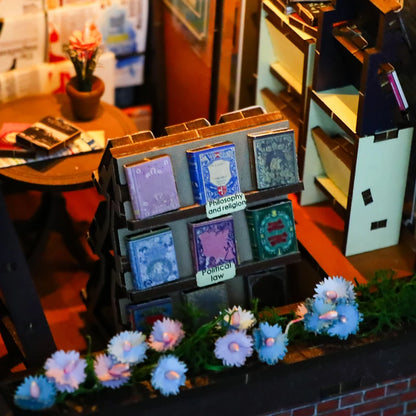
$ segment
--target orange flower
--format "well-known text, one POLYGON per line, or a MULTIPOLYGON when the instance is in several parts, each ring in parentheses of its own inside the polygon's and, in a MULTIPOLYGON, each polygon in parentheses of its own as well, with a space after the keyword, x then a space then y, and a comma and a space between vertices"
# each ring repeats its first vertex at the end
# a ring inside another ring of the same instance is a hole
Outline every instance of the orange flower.
POLYGON ((76 51, 85 52, 91 52, 100 46, 102 39, 101 33, 98 30, 95 24, 91 22, 91 23, 86 24, 83 31, 75 30, 69 38, 70 47, 76 51))

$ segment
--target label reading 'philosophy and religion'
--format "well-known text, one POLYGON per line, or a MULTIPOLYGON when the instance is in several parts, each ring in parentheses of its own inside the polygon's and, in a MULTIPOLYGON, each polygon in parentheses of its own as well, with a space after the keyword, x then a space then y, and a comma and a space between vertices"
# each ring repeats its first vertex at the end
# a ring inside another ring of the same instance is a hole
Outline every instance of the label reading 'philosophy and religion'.
POLYGON ((231 279, 235 277, 236 271, 235 262, 228 262, 217 266, 203 270, 198 271, 196 275, 197 286, 200 287, 208 286, 214 284, 219 283, 223 281, 231 279))
POLYGON ((231 213, 237 211, 246 209, 246 199, 244 193, 239 192, 233 195, 228 196, 218 199, 207 201, 206 206, 206 214, 208 218, 215 218, 223 215, 227 215, 231 213))

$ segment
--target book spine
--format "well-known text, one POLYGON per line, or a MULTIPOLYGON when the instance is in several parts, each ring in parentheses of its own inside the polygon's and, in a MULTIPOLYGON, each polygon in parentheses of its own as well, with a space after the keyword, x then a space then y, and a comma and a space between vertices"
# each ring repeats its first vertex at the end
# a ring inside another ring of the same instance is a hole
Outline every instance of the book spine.
POLYGON ((196 237, 196 236, 194 232, 194 227, 192 223, 188 223, 188 231, 190 246, 191 251, 191 255, 193 270, 196 272, 194 273, 198 272, 197 250, 196 237))
POLYGON ((260 250, 258 237, 258 233, 257 214, 250 210, 246 210, 246 218, 249 235, 253 258, 255 260, 259 260, 260 258, 260 250))
POLYGON ((141 284, 141 275, 139 266, 137 260, 135 249, 135 242, 133 241, 128 241, 127 243, 129 258, 132 277, 132 283, 134 288, 137 289, 143 289, 142 285, 141 284))
POLYGON ((200 162, 198 154, 192 153, 187 153, 187 157, 190 177, 194 199, 195 202, 202 205, 206 203, 205 193, 200 162))
POLYGON ((135 167, 125 167, 125 174, 130 196, 131 204, 133 210, 133 214, 136 219, 141 219, 141 211, 140 200, 138 190, 136 184, 135 171, 135 167))
POLYGON ((248 136, 248 149, 249 155, 250 171, 250 175, 252 183, 253 188, 258 188, 258 183, 257 179, 256 166, 255 156, 254 151, 255 153, 254 146, 254 138, 250 136, 248 136))

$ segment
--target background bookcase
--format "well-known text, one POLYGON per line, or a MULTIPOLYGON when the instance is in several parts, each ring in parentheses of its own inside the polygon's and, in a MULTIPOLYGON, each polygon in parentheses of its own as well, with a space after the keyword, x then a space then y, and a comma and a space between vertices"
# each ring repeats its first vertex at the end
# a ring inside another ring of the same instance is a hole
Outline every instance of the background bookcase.
MULTIPOLYGON (((118 330, 127 325, 124 312, 126 304, 136 304, 164 297, 170 297, 174 306, 182 302, 187 291, 198 290, 192 263, 187 223, 205 218, 205 207, 194 203, 185 150, 228 140, 235 144, 241 191, 246 195, 247 207, 286 199, 287 194, 300 192, 303 188, 302 182, 283 187, 256 190, 252 182, 247 139, 247 134, 272 130, 289 125, 280 112, 266 113, 260 106, 227 114, 221 117, 219 124, 211 126, 206 120, 202 119, 165 128, 169 135, 154 138, 151 132, 143 132, 109 141, 98 169, 93 176, 96 189, 106 198, 99 205, 89 232, 89 242, 94 252, 100 257, 87 287, 86 302, 89 312, 97 317, 102 304, 110 303, 114 329, 118 330), (167 153, 171 158, 181 205, 180 209, 141 220, 134 220, 123 165, 167 153), (126 236, 150 230, 167 224, 172 230, 180 276, 178 280, 143 290, 135 290, 132 285, 130 268, 125 241, 126 236)), ((253 261, 248 229, 244 211, 233 212, 239 260, 235 277, 223 283, 226 287, 230 306, 236 304, 247 305, 247 280, 249 276, 282 267, 300 260, 300 255, 298 251, 268 260, 253 261)))
POLYGON ((307 92, 312 83, 313 63, 316 38, 291 24, 289 16, 284 11, 281 4, 277 1, 262 1, 260 22, 258 55, 257 74, 256 103, 263 106, 269 111, 287 106, 297 114, 299 123, 302 124, 307 102, 307 92))
POLYGON ((344 240, 344 255, 351 255, 397 244, 400 234, 401 220, 413 130, 399 112, 391 88, 383 82, 382 65, 388 63, 394 64, 395 54, 403 40, 396 11, 399 3, 374 0, 338 0, 320 14, 312 87, 308 95, 305 128, 301 135, 298 148, 299 166, 305 189, 300 196, 300 204, 307 205, 330 199, 345 217, 344 240), (341 135, 354 144, 354 154, 348 193, 344 194, 326 174, 312 136, 311 130, 318 126, 329 136, 341 135), (369 43, 366 48, 358 50, 346 39, 341 39, 333 30, 335 25, 344 21, 355 23, 369 43))

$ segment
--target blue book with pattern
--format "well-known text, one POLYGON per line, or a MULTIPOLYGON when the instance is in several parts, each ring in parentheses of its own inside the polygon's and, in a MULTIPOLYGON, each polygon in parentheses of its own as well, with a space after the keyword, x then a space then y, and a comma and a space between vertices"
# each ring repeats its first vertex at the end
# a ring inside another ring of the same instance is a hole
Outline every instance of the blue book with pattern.
POLYGON ((295 141, 293 129, 285 129, 248 135, 252 176, 253 182, 258 189, 285 186, 298 183, 299 179, 295 141))
POLYGON ((127 237, 127 245, 133 280, 133 285, 135 289, 145 289, 179 279, 179 274, 172 232, 168 226, 163 228, 145 233, 127 237))
POLYGON ((186 151, 193 193, 195 202, 202 205, 209 201, 214 200, 240 192, 240 187, 236 159, 235 144, 227 141, 186 151))

